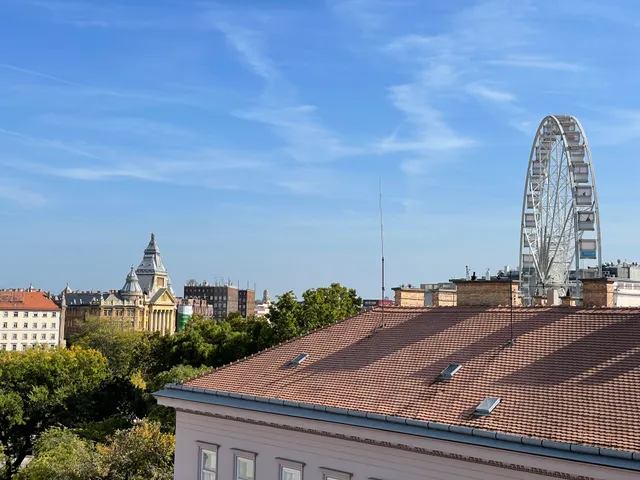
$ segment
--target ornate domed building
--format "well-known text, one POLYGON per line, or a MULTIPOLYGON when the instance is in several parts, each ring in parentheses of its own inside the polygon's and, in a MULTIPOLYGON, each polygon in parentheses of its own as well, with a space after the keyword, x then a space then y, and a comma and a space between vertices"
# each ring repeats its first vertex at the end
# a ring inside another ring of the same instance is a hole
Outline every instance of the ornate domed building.
POLYGON ((68 284, 57 298, 62 308, 67 334, 72 333, 78 329, 78 320, 91 316, 119 320, 138 330, 145 330, 170 334, 175 331, 176 323, 177 300, 171 286, 171 282, 162 261, 160 251, 152 232, 150 241, 144 251, 143 258, 137 269, 132 266, 121 289, 104 292, 98 291, 72 291, 68 284))

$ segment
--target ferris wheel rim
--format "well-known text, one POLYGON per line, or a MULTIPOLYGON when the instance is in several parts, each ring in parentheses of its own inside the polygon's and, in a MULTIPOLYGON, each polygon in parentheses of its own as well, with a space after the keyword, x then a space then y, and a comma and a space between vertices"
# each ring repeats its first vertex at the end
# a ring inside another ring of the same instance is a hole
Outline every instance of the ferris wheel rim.
MULTIPOLYGON (((532 181, 533 161, 539 161, 541 143, 551 135, 555 138, 549 144, 549 149, 545 159, 538 167, 548 174, 552 161, 552 151, 555 147, 555 161, 558 165, 557 146, 561 137, 562 150, 559 163, 566 163, 566 173, 562 176, 558 175, 557 184, 553 184, 557 195, 560 182, 565 186, 564 197, 569 198, 566 186, 570 192, 571 207, 567 214, 564 227, 556 241, 556 249, 550 262, 546 257, 547 270, 544 276, 542 286, 552 267, 556 267, 556 273, 560 264, 555 264, 555 257, 562 242, 564 257, 564 279, 563 285, 569 288, 572 281, 570 277, 571 269, 575 265, 575 277, 573 282, 580 283, 580 261, 585 258, 579 248, 586 230, 595 230, 597 265, 598 273, 602 273, 601 237, 600 218, 595 173, 590 147, 586 133, 580 121, 574 115, 547 115, 540 122, 536 130, 530 150, 523 192, 520 233, 518 271, 522 282, 524 271, 524 255, 526 250, 533 260, 533 269, 530 264, 528 275, 533 270, 538 274, 542 270, 539 264, 540 249, 544 242, 540 242, 537 220, 541 215, 541 205, 540 194, 542 190, 538 190, 538 202, 535 204, 536 194, 532 181), (577 202, 577 189, 586 182, 591 189, 591 210, 585 210, 585 204, 577 202), (587 229, 579 226, 579 214, 593 210, 593 229, 587 229), (579 154, 574 160, 571 146, 566 133, 573 133, 572 141, 583 147, 584 151, 582 163, 579 154), (575 176, 575 166, 583 163, 586 165, 587 176, 580 183, 575 176), (535 228, 526 225, 526 215, 529 210, 534 210, 535 228), (567 234, 564 229, 570 218, 574 231, 567 234), (576 250, 567 258, 567 245, 571 246, 572 242, 576 250), (537 236, 533 246, 528 236, 528 231, 537 236), (551 133, 543 134, 550 122, 554 123, 551 133), (571 130, 565 132, 564 121, 568 128, 575 125, 571 130), (529 203, 528 193, 534 201, 529 203), (525 246, 525 234, 528 238, 525 246)), ((537 184, 537 188, 550 182, 543 174, 543 184, 537 184)), ((549 244, 556 233, 549 233, 549 244)), ((557 200, 554 209, 558 207, 557 200)), ((568 204, 564 204, 565 210, 568 204)))

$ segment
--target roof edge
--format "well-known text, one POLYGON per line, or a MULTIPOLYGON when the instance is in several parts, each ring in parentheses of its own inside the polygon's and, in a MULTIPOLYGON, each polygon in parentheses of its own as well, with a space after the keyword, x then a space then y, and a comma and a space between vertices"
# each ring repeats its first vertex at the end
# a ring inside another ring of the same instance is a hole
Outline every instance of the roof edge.
POLYGON ((294 401, 187 386, 170 382, 163 390, 152 393, 156 397, 163 397, 232 407, 269 413, 278 413, 286 415, 373 428, 446 440, 508 450, 522 451, 539 455, 544 455, 640 471, 640 453, 631 452, 534 438, 469 427, 373 413, 294 401), (277 411, 264 407, 268 405, 285 411, 277 411), (187 393, 188 398, 178 392, 187 393), (322 418, 318 418, 318 414, 324 414, 322 418), (406 431, 408 427, 413 427, 410 431, 406 431))

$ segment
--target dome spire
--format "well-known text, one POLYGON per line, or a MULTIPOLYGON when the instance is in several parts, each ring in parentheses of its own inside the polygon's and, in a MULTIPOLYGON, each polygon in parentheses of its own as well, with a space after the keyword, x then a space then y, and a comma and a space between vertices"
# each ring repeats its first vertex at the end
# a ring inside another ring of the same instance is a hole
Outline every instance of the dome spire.
POLYGON ((120 291, 121 294, 126 296, 141 295, 142 293, 142 289, 141 287, 133 265, 132 264, 129 274, 127 275, 125 283, 123 287, 120 291))

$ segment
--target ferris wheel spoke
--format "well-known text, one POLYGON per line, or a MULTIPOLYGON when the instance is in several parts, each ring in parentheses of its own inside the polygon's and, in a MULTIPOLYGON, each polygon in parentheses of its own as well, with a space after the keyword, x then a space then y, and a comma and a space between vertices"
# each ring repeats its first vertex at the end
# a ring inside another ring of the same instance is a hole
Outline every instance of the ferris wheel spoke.
POLYGON ((540 124, 531 148, 524 192, 520 247, 521 294, 529 301, 536 290, 544 294, 548 288, 557 288, 566 292, 569 288, 580 287, 580 260, 596 262, 597 272, 601 272, 601 253, 598 204, 590 150, 584 130, 576 118, 568 115, 546 116, 540 124))

